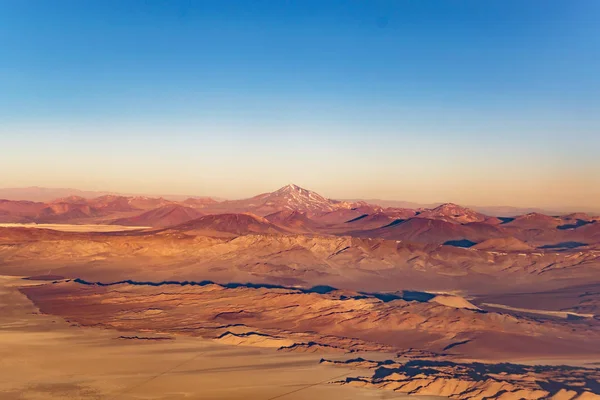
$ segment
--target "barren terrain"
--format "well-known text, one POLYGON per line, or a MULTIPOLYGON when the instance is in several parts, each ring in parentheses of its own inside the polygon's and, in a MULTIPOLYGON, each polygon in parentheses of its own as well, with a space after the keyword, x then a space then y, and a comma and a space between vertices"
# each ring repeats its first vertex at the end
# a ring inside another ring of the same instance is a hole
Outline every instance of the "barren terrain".
POLYGON ((272 192, 237 201, 191 199, 183 201, 110 195, 92 199, 69 197, 45 203, 7 200, 0 202, 0 264, 5 305, 0 314, 3 339, 13 345, 0 365, 11 376, 0 390, 13 398, 100 398, 133 385, 121 398, 143 398, 157 389, 166 400, 196 396, 201 385, 207 398, 309 398, 313 395, 343 398, 431 395, 462 399, 592 399, 600 393, 597 367, 600 360, 600 218, 584 214, 551 216, 535 213, 505 217, 489 216, 451 203, 428 209, 385 208, 375 204, 330 200, 293 184, 272 192), (30 361, 38 351, 59 366, 44 378, 44 365, 30 361), (126 355, 146 362, 139 365, 120 360, 126 355), (83 367, 85 356, 99 361, 83 367))
POLYGON ((7 400, 28 399, 115 399, 123 400, 146 399, 186 399, 191 398, 214 399, 308 399, 321 398, 352 399, 383 399, 406 398, 403 394, 383 393, 365 389, 344 388, 327 382, 348 376, 357 371, 351 368, 336 369, 319 363, 320 356, 313 354, 282 353, 267 349, 232 346, 189 336, 118 331, 81 326, 67 322, 57 316, 44 315, 19 291, 18 287, 39 285, 39 282, 27 282, 18 277, 0 277, 0 341, 3 345, 0 351, 0 398, 7 400))

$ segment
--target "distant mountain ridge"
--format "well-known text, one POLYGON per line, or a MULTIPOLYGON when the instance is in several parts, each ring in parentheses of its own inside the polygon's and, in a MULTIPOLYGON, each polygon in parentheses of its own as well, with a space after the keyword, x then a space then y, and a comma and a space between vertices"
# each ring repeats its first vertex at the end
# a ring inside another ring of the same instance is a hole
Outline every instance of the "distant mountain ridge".
MULTIPOLYGON (((490 206, 468 205, 466 207, 483 214, 493 216, 507 217, 525 214, 534 212, 541 213, 548 215, 563 215, 575 212, 574 210, 565 210, 561 211, 555 210, 550 210, 534 207, 500 206, 490 206)), ((374 204, 383 207, 403 208, 414 209, 431 209, 447 203, 442 202, 432 203, 424 203, 394 200, 374 199, 371 198, 367 199, 346 199, 346 201, 352 202, 359 201, 363 201, 370 204, 374 204)), ((584 209, 584 212, 600 212, 600 207, 597 211, 584 209)))
POLYGON ((147 211, 139 215, 117 219, 113 222, 115 225, 134 226, 167 227, 177 225, 203 216, 204 214, 194 208, 176 204, 168 204, 163 206, 147 211))
POLYGON ((558 216, 532 212, 511 217, 491 216, 457 204, 446 203, 430 208, 386 208, 362 201, 352 202, 329 199, 317 193, 290 183, 272 192, 265 193, 246 199, 218 202, 211 199, 190 199, 175 201, 161 197, 105 195, 89 199, 74 194, 48 202, 0 200, 0 224, 12 224, 35 223, 83 225, 96 224, 136 227, 168 236, 187 237, 234 238, 259 235, 289 238, 296 235, 304 237, 342 237, 366 240, 386 240, 390 243, 405 243, 429 246, 433 249, 442 246, 460 252, 482 249, 504 253, 560 252, 569 249, 600 251, 600 217, 580 213, 558 216))
MULTIPOLYGON (((228 202, 233 204, 245 201, 250 199, 230 200, 213 196, 183 195, 144 195, 132 193, 124 193, 105 191, 82 190, 70 188, 51 188, 34 186, 19 188, 0 188, 0 199, 9 200, 24 200, 38 202, 49 202, 61 198, 66 198, 74 196, 87 199, 110 195, 132 197, 147 197, 152 198, 161 197, 167 200, 176 201, 182 201, 188 199, 209 199, 213 202, 228 202)), ((581 208, 558 210, 550 210, 537 207, 493 206, 465 205, 470 209, 483 214, 491 216, 509 217, 531 213, 539 213, 549 215, 564 215, 577 212, 600 213, 600 207, 596 210, 581 208)), ((376 205, 384 208, 431 209, 446 203, 442 202, 432 203, 424 203, 395 200, 388 200, 372 198, 366 199, 326 199, 318 194, 318 196, 326 200, 343 204, 361 203, 376 205)), ((295 187, 303 189, 296 185, 290 183, 279 190, 285 191, 285 187, 295 187)), ((265 194, 252 197, 251 199, 259 199, 263 196, 275 194, 266 192, 265 194)), ((311 191, 307 192, 316 193, 311 191)))
MULTIPOLYGON (((154 195, 134 193, 126 193, 107 191, 102 191, 84 190, 69 188, 53 188, 33 186, 32 187, 10 188, 0 188, 0 199, 11 200, 25 200, 37 202, 49 202, 57 199, 73 197, 78 197, 86 199, 90 199, 109 195, 114 196, 137 197, 151 197, 149 198, 161 197, 169 200, 180 201, 187 199, 206 199, 210 196, 186 195, 154 195)), ((216 201, 222 201, 226 199, 217 197, 209 197, 216 201)))

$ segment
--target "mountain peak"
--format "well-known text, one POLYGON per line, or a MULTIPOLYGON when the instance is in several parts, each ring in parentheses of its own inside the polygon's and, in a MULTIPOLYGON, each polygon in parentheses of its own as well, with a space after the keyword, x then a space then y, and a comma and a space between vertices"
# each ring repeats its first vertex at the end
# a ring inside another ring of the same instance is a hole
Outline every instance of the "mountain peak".
POLYGON ((421 212, 420 217, 445 220, 449 222, 457 222, 461 223, 478 222, 485 220, 485 216, 470 209, 453 203, 444 203, 434 208, 425 210, 421 212))
POLYGON ((432 210, 445 211, 450 211, 459 210, 463 211, 467 210, 469 211, 471 210, 467 208, 454 203, 444 203, 432 209, 432 210))
POLYGON ((298 192, 296 193, 310 192, 309 190, 301 188, 301 187, 292 183, 288 184, 289 185, 284 186, 276 191, 275 193, 281 193, 298 192))
POLYGON ((335 207, 336 201, 325 198, 317 193, 300 187, 294 184, 289 184, 272 193, 265 199, 267 203, 274 203, 280 205, 282 209, 298 210, 303 211, 313 211, 317 209, 325 209, 326 211, 330 211, 335 207))
POLYGON ((313 191, 301 187, 295 184, 291 183, 274 191, 261 194, 250 198, 219 203, 218 208, 225 211, 229 211, 233 210, 239 212, 251 211, 257 215, 266 216, 282 210, 295 210, 308 215, 321 214, 341 209, 347 209, 352 207, 357 203, 344 202, 327 198, 313 191))

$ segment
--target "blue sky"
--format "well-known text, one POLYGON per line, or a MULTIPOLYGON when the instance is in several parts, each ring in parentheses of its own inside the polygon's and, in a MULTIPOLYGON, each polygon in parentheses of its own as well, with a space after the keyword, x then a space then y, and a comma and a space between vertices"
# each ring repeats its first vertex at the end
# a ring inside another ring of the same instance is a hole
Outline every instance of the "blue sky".
POLYGON ((374 197, 428 202, 453 201, 464 203, 592 207, 600 196, 600 77, 600 3, 595 1, 243 1, 0 1, 0 147, 10 150, 0 160, 0 167, 11 172, 0 177, 0 186, 64 186, 132 192, 206 194, 227 197, 242 197, 294 182, 333 197, 374 197))

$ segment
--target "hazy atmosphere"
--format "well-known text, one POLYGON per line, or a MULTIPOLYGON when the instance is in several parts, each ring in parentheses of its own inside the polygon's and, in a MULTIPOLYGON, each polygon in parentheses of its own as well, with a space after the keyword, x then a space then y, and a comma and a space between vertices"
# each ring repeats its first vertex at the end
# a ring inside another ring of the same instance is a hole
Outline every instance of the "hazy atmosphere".
POLYGON ((226 198, 243 198, 293 182, 333 198, 370 198, 486 205, 537 206, 558 209, 596 209, 600 191, 600 79, 600 27, 597 22, 600 3, 596 1, 467 1, 451 5, 434 1, 396 2, 329 1, 175 2, 151 1, 56 2, 6 1, 0 3, 0 145, 7 150, 0 159, 0 167, 12 173, 0 176, 1 187, 43 186, 155 194, 209 195, 226 198))

